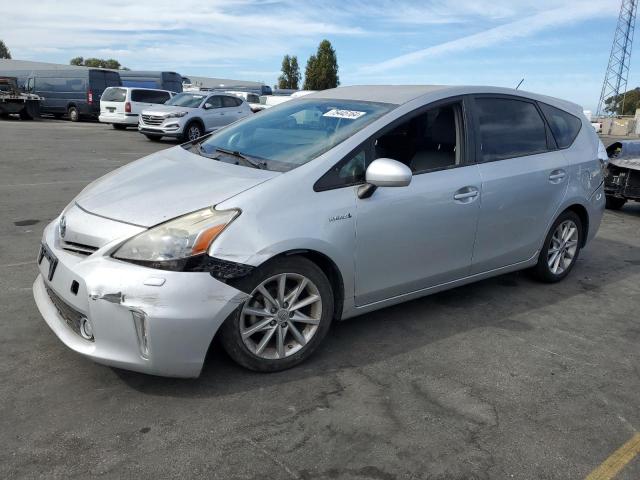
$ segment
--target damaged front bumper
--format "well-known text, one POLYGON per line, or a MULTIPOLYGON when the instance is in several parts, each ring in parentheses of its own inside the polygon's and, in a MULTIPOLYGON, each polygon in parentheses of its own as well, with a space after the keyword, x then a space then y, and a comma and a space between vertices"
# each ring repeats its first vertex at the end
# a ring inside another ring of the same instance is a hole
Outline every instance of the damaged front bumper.
POLYGON ((209 272, 174 272, 157 270, 116 260, 107 255, 100 249, 86 257, 63 249, 58 241, 54 221, 44 232, 43 242, 49 254, 39 256, 39 274, 33 286, 33 293, 37 305, 46 322, 63 343, 73 350, 101 364, 162 376, 197 377, 200 373, 208 348, 217 330, 229 315, 247 298, 246 294, 216 279, 209 272), (56 265, 52 273, 52 261, 56 265))

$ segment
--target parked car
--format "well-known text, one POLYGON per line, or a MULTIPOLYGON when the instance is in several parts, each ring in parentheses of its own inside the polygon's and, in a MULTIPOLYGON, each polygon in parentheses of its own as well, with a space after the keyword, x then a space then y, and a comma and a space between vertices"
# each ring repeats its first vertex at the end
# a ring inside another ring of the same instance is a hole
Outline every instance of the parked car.
POLYGON ((59 119, 66 114, 71 121, 78 121, 84 118, 97 118, 100 112, 100 102, 101 96, 105 89, 111 86, 122 86, 119 74, 113 71, 103 69, 68 66, 63 68, 49 69, 35 69, 28 71, 16 71, 14 76, 20 78, 26 92, 42 97, 40 108, 42 114, 52 114, 59 119))
POLYGON ((178 138, 184 141, 197 139, 207 132, 216 130, 253 113, 248 104, 238 96, 216 92, 184 92, 174 96, 163 105, 143 110, 139 118, 139 131, 151 140, 159 140, 164 136, 178 138))
POLYGON ((100 103, 100 111, 99 122, 110 124, 117 129, 124 129, 128 126, 137 126, 139 122, 139 115, 143 109, 163 104, 173 96, 172 92, 164 90, 142 88, 120 87, 108 87, 103 94, 100 103))
POLYGON ((599 139, 577 105, 545 96, 503 88, 436 86, 353 86, 322 91, 251 116, 206 137, 155 153, 114 171, 83 190, 44 231, 38 263, 40 271, 32 290, 45 321, 68 347, 100 363, 160 375, 197 377, 214 336, 235 361, 256 371, 277 371, 301 363, 319 346, 334 320, 346 319, 401 302, 504 273, 527 268, 545 283, 563 280, 575 265, 582 248, 597 234, 605 204, 601 163, 597 158, 599 139))
POLYGON ((260 104, 260 97, 258 94, 250 92, 238 91, 229 90, 224 92, 230 94, 243 99, 243 100, 247 102, 253 112, 255 113, 264 109, 264 106, 260 104))
POLYGON ((123 86, 167 90, 175 93, 179 93, 183 91, 183 77, 179 74, 175 72, 163 71, 144 71, 120 70, 119 72, 123 86))
POLYGON ((617 211, 622 208, 628 200, 640 201, 640 141, 635 140, 616 141, 607 148, 609 159, 605 180, 606 207, 617 211))

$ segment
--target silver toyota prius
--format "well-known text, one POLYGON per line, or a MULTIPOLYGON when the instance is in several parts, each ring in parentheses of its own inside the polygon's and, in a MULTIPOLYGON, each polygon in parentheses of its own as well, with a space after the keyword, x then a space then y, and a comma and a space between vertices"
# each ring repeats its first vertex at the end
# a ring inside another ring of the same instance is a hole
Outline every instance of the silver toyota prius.
POLYGON ((198 377, 214 337, 236 362, 256 371, 277 371, 304 361, 321 343, 333 322, 510 271, 529 269, 542 281, 557 282, 569 274, 583 248, 598 231, 605 204, 600 141, 578 105, 552 98, 503 88, 458 86, 352 86, 323 91, 294 100, 239 121, 200 139, 147 156, 108 174, 86 187, 45 230, 37 261, 40 273, 33 286, 34 299, 47 324, 69 348, 102 364, 163 376, 198 377))

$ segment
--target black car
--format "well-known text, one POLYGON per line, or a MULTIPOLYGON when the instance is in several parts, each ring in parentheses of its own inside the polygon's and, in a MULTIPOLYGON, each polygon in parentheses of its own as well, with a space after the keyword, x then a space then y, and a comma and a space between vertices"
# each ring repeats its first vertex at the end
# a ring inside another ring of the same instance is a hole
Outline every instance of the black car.
POLYGON ((629 200, 640 201, 640 141, 620 141, 612 144, 607 148, 607 152, 609 159, 605 181, 606 206, 611 209, 618 210, 629 200))

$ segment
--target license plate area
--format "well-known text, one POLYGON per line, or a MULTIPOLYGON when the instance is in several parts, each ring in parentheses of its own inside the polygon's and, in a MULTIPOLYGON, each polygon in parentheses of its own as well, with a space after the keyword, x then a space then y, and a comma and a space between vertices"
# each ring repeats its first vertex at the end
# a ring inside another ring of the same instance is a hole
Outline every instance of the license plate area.
POLYGON ((116 109, 114 108, 116 107, 109 107, 105 108, 111 113, 114 113, 116 109))
POLYGON ((46 259, 48 264, 47 273, 47 277, 49 282, 51 282, 55 273, 58 263, 58 259, 48 247, 45 243, 41 243, 40 250, 38 257, 38 264, 44 268, 44 265, 42 265, 43 260, 46 259))

